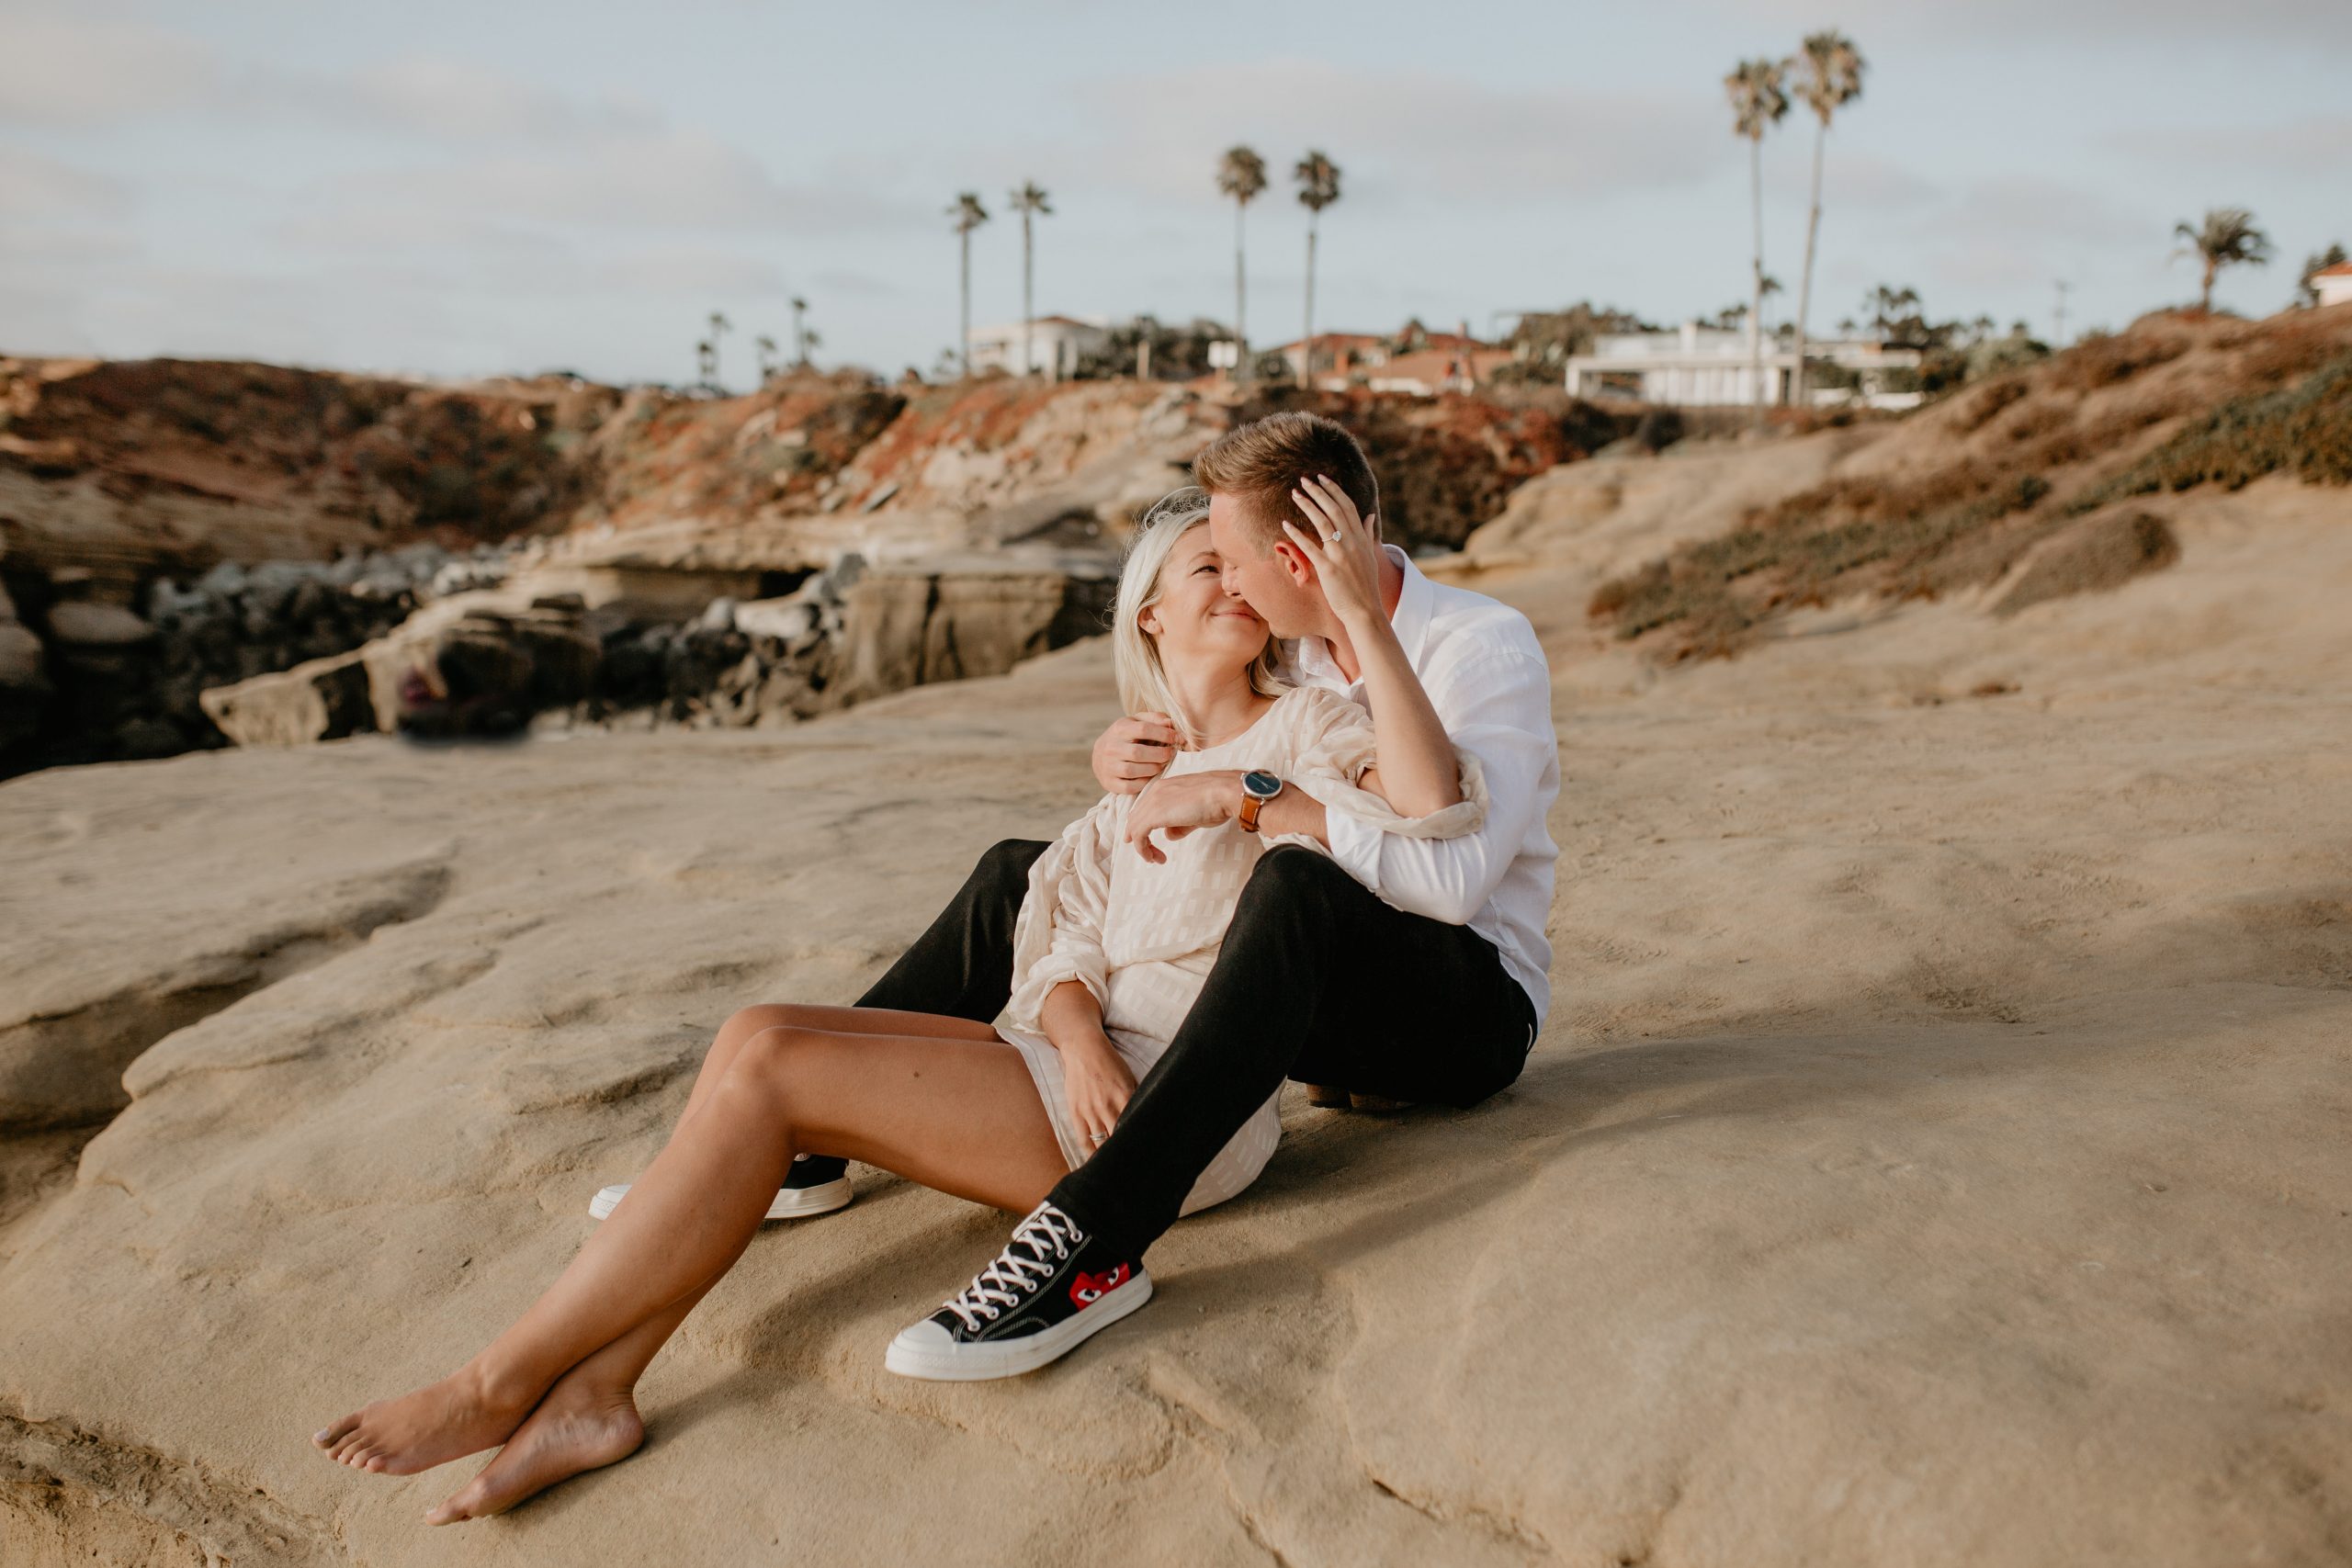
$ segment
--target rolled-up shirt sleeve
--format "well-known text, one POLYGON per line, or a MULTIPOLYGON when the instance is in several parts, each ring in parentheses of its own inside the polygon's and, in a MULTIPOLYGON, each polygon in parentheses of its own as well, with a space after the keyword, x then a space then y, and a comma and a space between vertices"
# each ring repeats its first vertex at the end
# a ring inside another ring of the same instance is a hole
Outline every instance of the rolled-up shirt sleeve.
POLYGON ((1485 774, 1489 807, 1478 829, 1451 838, 1409 837, 1383 829, 1376 822, 1338 812, 1329 813, 1326 828, 1330 856, 1362 884, 1396 908, 1452 924, 1467 925, 1488 902, 1517 857, 1545 800, 1541 783, 1558 754, 1551 716, 1552 688, 1547 666, 1540 655, 1507 648, 1483 653, 1427 683, 1431 705, 1459 751, 1476 758, 1485 774))
POLYGON ((1072 980, 1084 986, 1101 1009, 1107 1007, 1109 964, 1102 941, 1108 898, 1110 855, 1123 830, 1125 812, 1133 797, 1108 796, 1069 827, 1032 867, 1026 896, 1016 920, 1012 985, 1008 1001, 997 1021, 1031 1032, 1043 1033, 1042 1010, 1046 998, 1057 985, 1072 980))

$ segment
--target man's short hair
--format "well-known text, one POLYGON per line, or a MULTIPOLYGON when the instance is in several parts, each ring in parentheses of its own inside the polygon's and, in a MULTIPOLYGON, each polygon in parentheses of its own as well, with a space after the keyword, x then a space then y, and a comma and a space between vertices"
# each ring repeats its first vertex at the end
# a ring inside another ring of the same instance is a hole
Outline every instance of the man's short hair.
POLYGON ((1194 480, 1212 494, 1231 494, 1242 502, 1239 514, 1245 534, 1262 557, 1286 537, 1281 525, 1285 519, 1312 533, 1315 525, 1297 508, 1291 492, 1308 476, 1326 475, 1346 492, 1363 517, 1371 518, 1378 507, 1377 483, 1363 447, 1347 429, 1327 417, 1304 412, 1284 412, 1245 423, 1218 437, 1193 461, 1194 480))

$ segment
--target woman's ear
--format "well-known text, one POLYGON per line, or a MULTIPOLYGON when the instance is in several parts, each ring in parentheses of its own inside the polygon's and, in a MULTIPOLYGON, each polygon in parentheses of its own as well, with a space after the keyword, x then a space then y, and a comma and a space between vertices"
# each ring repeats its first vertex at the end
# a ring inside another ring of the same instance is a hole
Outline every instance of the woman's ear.
POLYGON ((1160 625, 1155 613, 1156 605, 1148 605, 1138 613, 1136 622, 1139 630, 1149 636, 1158 636, 1160 630, 1160 625))

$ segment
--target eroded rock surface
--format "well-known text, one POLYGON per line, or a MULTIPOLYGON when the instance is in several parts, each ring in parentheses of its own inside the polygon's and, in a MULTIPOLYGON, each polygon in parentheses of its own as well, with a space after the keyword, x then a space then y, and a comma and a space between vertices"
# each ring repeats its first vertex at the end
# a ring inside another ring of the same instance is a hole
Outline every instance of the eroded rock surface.
POLYGON ((1178 1225, 1154 1255, 1155 1303, 1053 1369, 1002 1385, 921 1385, 883 1371, 883 1345, 993 1253, 1004 1219, 864 1169, 846 1213, 765 1231, 650 1371, 646 1450, 498 1521, 435 1533, 418 1517, 477 1463, 394 1481, 333 1467, 306 1440, 324 1418, 447 1370, 525 1306, 588 1233, 587 1198, 656 1150, 712 1031, 746 1002, 850 999, 925 923, 989 841, 1050 834, 1091 799, 1084 751, 1113 706, 1099 640, 984 682, 922 688, 782 732, 610 734, 428 751, 381 738, 53 772, 0 784, 0 989, 17 1030, 120 1009, 129 1021, 54 1051, 83 1086, 130 1065, 80 1159, 0 1213, 0 1557, 116 1542, 249 1561, 502 1563, 989 1561, 1820 1565, 2335 1562, 2352 1543, 2352 788, 2340 741, 2352 728, 2351 545, 2335 492, 2272 482, 2161 500, 2177 566, 1996 620, 1959 603, 1792 632, 1736 660, 1661 672, 1583 619, 1607 556, 1564 525, 1474 581, 1530 610, 1553 657, 1564 765, 1553 1018, 1520 1084, 1477 1110, 1374 1117, 1285 1105, 1285 1145, 1250 1194, 1178 1225))

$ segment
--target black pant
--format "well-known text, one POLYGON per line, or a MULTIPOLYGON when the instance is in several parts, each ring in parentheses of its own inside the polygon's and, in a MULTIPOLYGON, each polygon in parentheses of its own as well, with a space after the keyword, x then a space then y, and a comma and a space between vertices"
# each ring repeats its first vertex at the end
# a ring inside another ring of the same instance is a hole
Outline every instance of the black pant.
MULTIPOLYGON (((1326 856, 1297 846, 1276 846, 1255 867, 1200 997, 1166 1052, 1141 1081, 1109 1140, 1052 1190, 1052 1200, 1084 1224, 1138 1255, 1173 1222, 1187 1192, 1217 1152, 1286 1077, 1393 1099, 1469 1107, 1513 1081, 1521 1070, 1537 1027, 1532 1003, 1489 942, 1468 929, 1395 910, 1326 856)), ((989 850, 954 901, 859 1004, 993 1020, 1010 995, 1012 932, 1031 865, 1046 844, 1010 840, 989 850)))

